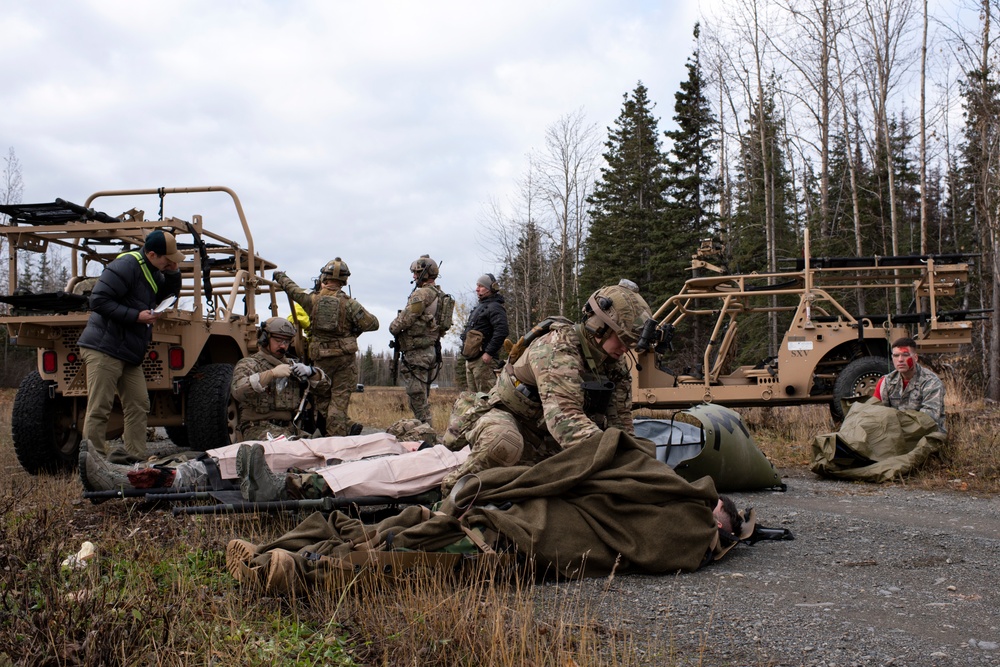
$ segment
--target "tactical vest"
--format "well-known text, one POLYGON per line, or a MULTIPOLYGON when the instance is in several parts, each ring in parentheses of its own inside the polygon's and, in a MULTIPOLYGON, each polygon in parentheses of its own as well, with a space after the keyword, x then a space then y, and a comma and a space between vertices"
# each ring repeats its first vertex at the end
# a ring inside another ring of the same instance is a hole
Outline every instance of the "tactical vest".
MULTIPOLYGON (((514 415, 529 423, 541 423, 544 417, 542 404, 534 376, 526 357, 522 353, 515 362, 505 364, 491 398, 494 404, 500 404, 514 415)), ((587 343, 580 331, 580 325, 572 325, 561 319, 546 322, 549 331, 570 328, 574 331, 577 349, 583 357, 585 368, 581 376, 581 387, 584 393, 584 413, 598 424, 603 424, 615 390, 615 383, 607 376, 600 373, 590 352, 586 347, 587 343)), ((537 334, 532 339, 528 347, 542 336, 537 334)))
POLYGON ((314 298, 312 311, 310 315, 310 357, 317 361, 326 358, 354 354, 358 351, 356 337, 352 334, 348 308, 350 298, 339 289, 333 290, 324 288, 314 298))
MULTIPOLYGON (((280 378, 269 384, 263 393, 251 392, 240 404, 240 423, 264 420, 290 421, 300 402, 303 389, 299 382, 292 378, 280 378)), ((278 363, 291 362, 289 358, 282 362, 261 351, 248 359, 252 364, 252 372, 259 373, 274 368, 278 363)))
POLYGON ((443 291, 435 285, 428 285, 418 289, 432 291, 433 297, 429 303, 425 301, 423 310, 406 330, 401 332, 398 337, 403 351, 433 346, 440 339, 436 317, 443 291))

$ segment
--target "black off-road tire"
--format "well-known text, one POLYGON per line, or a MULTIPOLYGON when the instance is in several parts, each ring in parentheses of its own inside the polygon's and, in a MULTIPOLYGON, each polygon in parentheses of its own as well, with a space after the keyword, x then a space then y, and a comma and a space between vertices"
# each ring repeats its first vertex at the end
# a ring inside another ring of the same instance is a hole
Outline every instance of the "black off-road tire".
POLYGON ((25 470, 32 474, 61 472, 73 469, 77 458, 77 438, 70 439, 71 433, 60 416, 60 405, 63 401, 49 397, 49 382, 43 380, 37 371, 33 371, 24 378, 19 387, 12 406, 11 423, 13 444, 18 461, 25 470))
POLYGON ((168 437, 178 448, 189 449, 189 441, 187 427, 185 426, 168 426, 164 427, 168 437))
POLYGON ((187 445, 190 449, 202 451, 225 446, 235 441, 236 423, 236 405, 230 394, 230 388, 234 367, 228 364, 221 363, 205 365, 193 370, 189 377, 186 399, 186 415, 187 445))
POLYGON ((874 356, 866 356, 855 360, 846 365, 843 370, 839 373, 834 385, 834 398, 830 405, 832 415, 835 421, 839 422, 843 420, 844 416, 841 400, 863 396, 868 397, 872 395, 879 379, 890 371, 889 361, 886 357, 874 356))

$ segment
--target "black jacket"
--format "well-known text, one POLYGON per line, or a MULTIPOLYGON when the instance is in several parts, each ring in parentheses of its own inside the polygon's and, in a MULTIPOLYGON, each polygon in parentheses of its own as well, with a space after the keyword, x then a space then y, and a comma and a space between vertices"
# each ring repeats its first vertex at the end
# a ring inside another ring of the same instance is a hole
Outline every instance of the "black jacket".
POLYGON ((460 339, 464 342, 467 334, 470 330, 477 330, 483 333, 483 351, 495 358, 498 354, 508 333, 508 324, 503 295, 493 294, 480 300, 470 315, 460 339))
POLYGON ((144 359, 151 336, 151 326, 137 322, 140 311, 153 309, 158 303, 171 294, 178 295, 180 286, 180 273, 172 272, 168 277, 147 262, 144 256, 138 261, 134 255, 126 254, 115 259, 106 266, 91 293, 90 302, 91 312, 87 324, 78 342, 80 347, 97 350, 131 365, 140 365, 144 359), (156 284, 156 290, 150 283, 143 270, 143 265, 148 269, 149 275, 156 284))

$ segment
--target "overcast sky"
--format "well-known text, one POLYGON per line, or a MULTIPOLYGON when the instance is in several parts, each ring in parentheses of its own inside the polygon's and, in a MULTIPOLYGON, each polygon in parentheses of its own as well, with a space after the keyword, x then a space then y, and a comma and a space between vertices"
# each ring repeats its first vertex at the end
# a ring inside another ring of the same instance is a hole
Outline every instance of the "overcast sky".
MULTIPOLYGON (((423 252, 444 263, 439 284, 458 298, 470 299, 477 276, 500 269, 475 233, 490 199, 509 200, 531 150, 543 148, 545 130, 561 117, 581 110, 603 135, 640 79, 648 88, 663 130, 672 127, 674 93, 684 77, 698 11, 697 1, 510 0, 500 3, 445 1, 226 0, 192 1, 7 0, 0 15, 1 96, 0 147, 13 148, 21 166, 25 203, 61 198, 82 204, 95 190, 222 185, 235 189, 248 216, 258 253, 282 266, 300 285, 309 286, 324 262, 338 255, 350 265, 352 294, 381 320, 381 330, 361 337, 360 347, 387 348, 389 323, 412 289, 408 265, 423 252)), ((192 207, 176 197, 167 199, 167 215, 205 214, 205 226, 237 241, 243 238, 229 202, 219 194, 192 207)), ((125 209, 116 202, 100 209, 117 216, 125 209)), ((146 208, 147 218, 156 216, 153 201, 146 208)))

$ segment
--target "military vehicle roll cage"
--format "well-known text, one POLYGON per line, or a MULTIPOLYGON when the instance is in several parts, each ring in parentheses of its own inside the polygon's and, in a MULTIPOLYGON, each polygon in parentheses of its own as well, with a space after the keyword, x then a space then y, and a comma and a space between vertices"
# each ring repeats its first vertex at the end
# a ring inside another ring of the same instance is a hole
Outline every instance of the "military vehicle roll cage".
MULTIPOLYGON (((89 316, 89 292, 104 266, 123 252, 141 249, 146 235, 155 228, 171 232, 185 258, 179 265, 182 281, 180 299, 152 328, 152 340, 142 365, 151 403, 149 426, 163 426, 177 444, 199 450, 220 446, 237 437, 235 407, 228 396, 233 364, 257 349, 257 296, 268 293, 270 312, 278 314, 276 288, 263 276, 278 266, 258 255, 239 197, 229 188, 218 186, 101 191, 90 196, 82 206, 59 199, 47 204, 15 204, 0 207, 11 218, 0 230, 9 243, 10 294, 0 298, 13 309, 0 317, 15 345, 38 348, 38 369, 22 380, 12 412, 12 428, 18 460, 30 472, 67 467, 74 463, 86 406, 85 372, 76 342, 89 316), (216 193, 230 196, 245 238, 245 247, 204 227, 201 214, 186 220, 162 215, 166 195, 216 193), (50 247, 67 248, 70 255, 69 279, 63 290, 33 295, 18 289, 18 251, 43 253, 50 247), (98 198, 159 197, 159 219, 146 219, 144 211, 133 207, 115 218, 90 208, 98 198), (96 263, 98 272, 87 271, 96 263)), ((109 439, 121 433, 122 415, 117 403, 108 426, 109 439)))
POLYGON ((803 252, 793 271, 728 275, 706 260, 706 252, 694 255, 691 267, 715 274, 688 279, 681 290, 656 310, 643 333, 633 385, 634 408, 682 408, 701 402, 737 407, 792 405, 829 402, 835 419, 843 417, 841 399, 870 395, 878 378, 890 370, 889 355, 891 341, 904 336, 914 337, 921 353, 954 352, 972 340, 973 321, 987 318, 986 309, 944 308, 962 299, 973 254, 959 254, 881 257, 811 258, 807 232, 803 252), (761 363, 728 369, 739 333, 739 321, 754 313, 792 314, 776 356, 761 355, 761 363), (697 371, 676 373, 667 364, 675 331, 699 317, 710 334, 697 371), (868 290, 879 290, 887 302, 902 303, 904 291, 911 306, 908 312, 865 314, 850 311, 846 304, 868 290))

